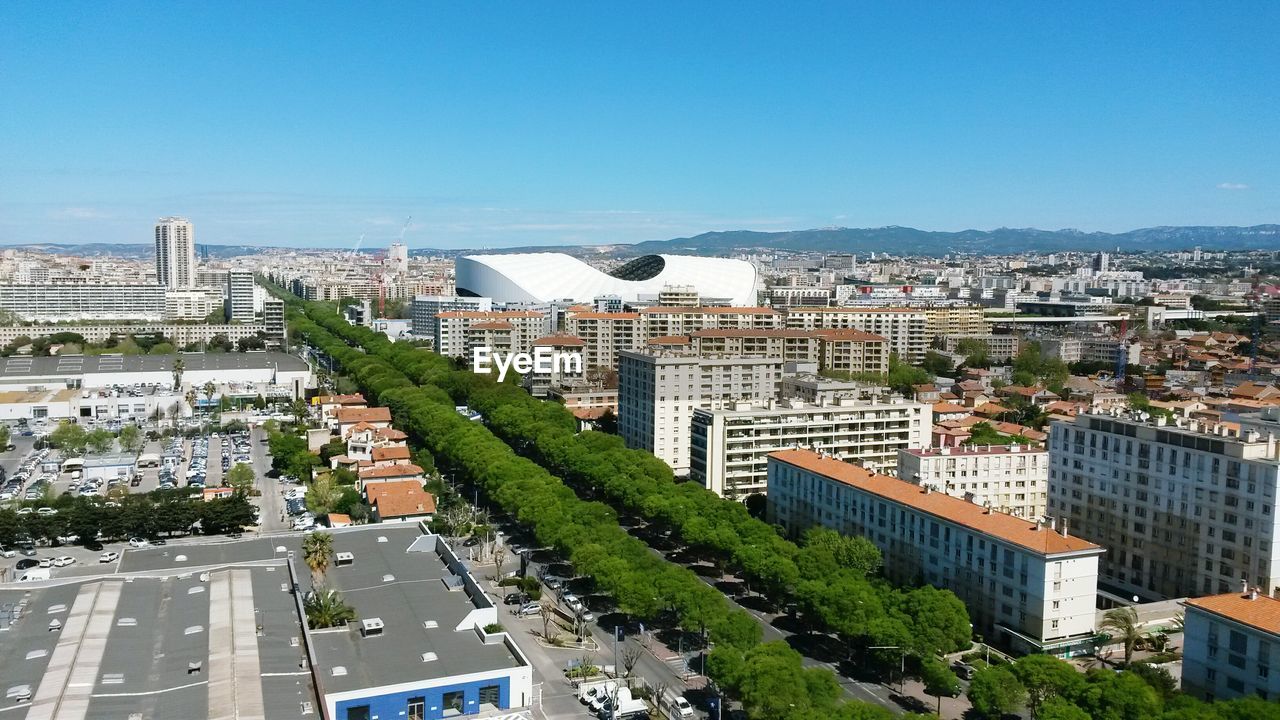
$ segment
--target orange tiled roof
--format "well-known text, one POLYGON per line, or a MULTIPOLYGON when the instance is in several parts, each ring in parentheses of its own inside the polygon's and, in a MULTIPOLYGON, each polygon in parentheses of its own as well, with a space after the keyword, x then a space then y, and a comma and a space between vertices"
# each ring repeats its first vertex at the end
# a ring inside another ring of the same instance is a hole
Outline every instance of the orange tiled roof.
POLYGON ((357 393, 353 394, 333 395, 325 395, 314 397, 313 403, 325 405, 332 404, 349 405, 366 404, 366 401, 362 394, 357 393))
POLYGON ((908 506, 928 514, 964 527, 970 528, 1039 553, 1048 554, 1101 550, 1100 546, 1074 536, 1066 535, 1046 528, 1036 529, 1034 522, 998 512, 989 512, 977 505, 941 492, 925 492, 921 487, 899 479, 873 473, 861 467, 805 450, 787 450, 772 453, 769 458, 824 476, 893 502, 908 506))
POLYGON ((606 320, 638 320, 640 317, 640 313, 630 312, 606 313, 598 312, 572 312, 571 317, 575 319, 606 320))
POLYGON ((422 468, 414 464, 402 464, 378 467, 361 468, 359 472, 360 479, 365 480, 370 479, 420 476, 423 472, 422 468))
POLYGON ((372 408, 339 408, 335 415, 336 420, 341 424, 366 422, 370 423, 377 422, 391 422, 391 416, 389 408, 383 407, 376 407, 372 408))
POLYGON ((1189 599, 1185 601, 1185 605, 1198 608, 1235 621, 1280 636, 1280 600, 1269 597, 1260 592, 1257 598, 1252 600, 1244 593, 1230 593, 1189 599))
POLYGON ((552 347, 559 346, 585 346, 584 341, 575 336, 564 334, 557 334, 539 338, 533 341, 532 346, 539 346, 552 347))
POLYGON ((404 446, 389 446, 387 447, 376 447, 372 449, 372 458, 374 462, 389 460, 398 460, 402 459, 407 460, 410 458, 410 452, 408 447, 404 446))
POLYGON ((647 341, 647 345, 669 345, 688 344, 690 341, 688 337, 684 336, 658 336, 647 341))
POLYGON ((476 330, 510 330, 514 327, 511 323, 499 321, 488 321, 486 322, 475 323, 471 325, 471 329, 476 330))
POLYGON ((815 335, 823 339, 834 341, 879 342, 889 342, 885 337, 874 334, 853 329, 824 329, 815 331, 815 335))
POLYGON ((421 483, 414 481, 400 481, 375 484, 368 489, 369 503, 376 511, 381 518, 399 517, 435 513, 435 497, 423 489, 421 483))
POLYGON ((651 306, 640 311, 644 314, 669 313, 674 314, 745 314, 760 315, 775 314, 780 315, 783 314, 774 308, 764 307, 737 307, 715 306, 686 307, 678 306, 651 306))
POLYGON ((943 414, 968 413, 968 408, 953 403, 945 402, 940 402, 933 404, 932 409, 934 414, 943 414))

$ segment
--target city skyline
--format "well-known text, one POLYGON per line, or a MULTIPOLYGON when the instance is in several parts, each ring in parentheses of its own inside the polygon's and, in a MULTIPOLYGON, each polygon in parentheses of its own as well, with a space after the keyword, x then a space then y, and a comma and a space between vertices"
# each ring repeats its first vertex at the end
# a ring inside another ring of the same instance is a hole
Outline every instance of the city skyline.
POLYGON ((1119 231, 1155 225, 1257 225, 1280 219, 1276 172, 1265 160, 1280 151, 1275 97, 1258 92, 1280 66, 1280 56, 1264 35, 1280 12, 1272 5, 1190 6, 1164 14, 1107 7, 1053 9, 899 6, 892 8, 728 6, 558 11, 510 4, 481 9, 382 6, 376 15, 353 17, 337 6, 95 7, 86 3, 52 8, 6 6, 0 26, 1 92, 24 111, 0 119, 0 244, 146 242, 156 217, 175 214, 193 218, 205 243, 351 248, 359 240, 383 246, 401 235, 411 247, 459 248, 630 243, 721 231, 905 225, 930 230, 1009 227, 1119 231))

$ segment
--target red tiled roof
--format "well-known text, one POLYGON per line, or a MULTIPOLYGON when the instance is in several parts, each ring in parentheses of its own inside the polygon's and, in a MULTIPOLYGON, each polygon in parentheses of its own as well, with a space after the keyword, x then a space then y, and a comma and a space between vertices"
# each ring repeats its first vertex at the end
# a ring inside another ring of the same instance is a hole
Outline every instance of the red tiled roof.
POLYGON ((368 488, 369 503, 375 510, 380 518, 401 517, 435 513, 435 497, 423 489, 421 483, 414 481, 393 482, 379 483, 368 488))
POLYGON ((683 314, 739 314, 766 315, 773 314, 779 315, 783 314, 774 308, 764 307, 705 306, 695 307, 669 306, 654 306, 642 309, 641 314, 656 314, 660 313, 683 314))
POLYGON ((1264 592, 1260 592, 1255 600, 1242 593, 1231 593, 1189 599, 1183 604, 1197 608, 1276 635, 1280 635, 1280 600, 1269 597, 1264 592))
POLYGON ((475 323, 471 325, 471 329, 476 330, 510 330, 514 327, 511 323, 498 321, 489 321, 485 322, 475 323))
POLYGON ((374 462, 389 460, 398 460, 402 459, 406 460, 410 459, 410 452, 408 447, 404 446, 390 446, 388 447, 376 447, 372 449, 372 458, 374 462))
POLYGON ((573 312, 570 317, 574 319, 607 320, 613 321, 614 320, 638 320, 640 317, 640 313, 630 312, 608 313, 596 312, 573 312))
POLYGON ((354 394, 334 395, 327 395, 317 396, 313 399, 313 403, 324 405, 332 404, 349 405, 366 404, 365 398, 359 393, 354 394))
POLYGON ((372 408, 340 408, 336 411, 335 418, 341 424, 367 422, 391 422, 391 416, 389 408, 383 407, 376 407, 372 408))
POLYGON ((788 450, 771 453, 770 459, 788 464, 854 487, 868 493, 917 510, 964 527, 970 528, 1039 553, 1048 554, 1102 550, 1099 546, 1082 539, 1045 528, 1038 529, 1033 522, 1015 516, 987 510, 970 502, 939 492, 927 492, 919 486, 899 479, 873 473, 863 468, 806 450, 788 450))
POLYGON ((581 339, 575 336, 564 334, 557 334, 539 338, 533 341, 532 346, 539 346, 554 347, 559 346, 584 346, 585 344, 581 339))
POLYGON ((833 341, 887 342, 886 338, 872 333, 851 329, 822 329, 814 332, 816 336, 823 339, 833 341))
POLYGON ((414 464, 400 464, 387 466, 363 468, 359 471, 359 476, 361 480, 384 478, 408 477, 419 476, 423 473, 422 468, 414 464))

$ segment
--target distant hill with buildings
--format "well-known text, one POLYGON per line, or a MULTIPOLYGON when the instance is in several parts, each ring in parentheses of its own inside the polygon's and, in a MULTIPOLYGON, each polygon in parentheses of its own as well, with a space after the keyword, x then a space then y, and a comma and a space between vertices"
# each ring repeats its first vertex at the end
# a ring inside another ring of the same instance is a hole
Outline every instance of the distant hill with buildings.
MULTIPOLYGON (((1170 251, 1200 247, 1205 250, 1280 249, 1280 223, 1247 227, 1231 226, 1163 226, 1137 229, 1121 233, 1087 232, 1071 229, 998 228, 993 230, 929 231, 900 226, 873 228, 826 228, 773 232, 742 230, 708 232, 691 237, 623 244, 571 246, 533 246, 483 249, 483 253, 544 252, 563 252, 576 255, 605 251, 617 255, 668 254, 723 255, 755 249, 812 252, 890 253, 935 256, 950 254, 1013 254, 1024 252, 1110 251, 1170 251)), ((153 244, 65 243, 8 246, 91 257, 101 255, 143 258, 154 256, 153 244)), ((200 244, 198 254, 216 258, 249 255, 275 248, 261 246, 200 244)), ((476 250, 412 248, 411 254, 445 256, 481 252, 476 250)), ((361 249, 362 254, 377 249, 361 249)))

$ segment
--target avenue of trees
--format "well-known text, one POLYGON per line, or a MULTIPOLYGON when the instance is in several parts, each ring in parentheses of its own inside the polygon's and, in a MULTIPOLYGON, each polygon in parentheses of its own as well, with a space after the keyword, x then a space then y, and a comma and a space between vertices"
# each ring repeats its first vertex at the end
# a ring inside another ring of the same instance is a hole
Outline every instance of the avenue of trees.
MULTIPOLYGON (((821 693, 779 714, 756 701, 771 696, 770 686, 788 685, 800 656, 784 645, 762 644, 759 624, 690 570, 657 557, 618 524, 618 512, 638 515, 711 558, 723 558, 727 566, 779 608, 794 602, 807 621, 856 645, 900 645, 920 659, 968 646, 970 633, 966 611, 954 594, 929 587, 898 589, 876 576, 880 554, 866 541, 813 532, 804 545, 785 540, 769 525, 751 517, 740 503, 723 500, 696 485, 676 483, 668 467, 648 454, 626 449, 618 438, 594 432, 575 436, 572 416, 560 406, 534 400, 513 386, 503 386, 455 369, 451 361, 340 320, 321 305, 293 317, 293 330, 350 376, 371 400, 390 407, 399 427, 432 454, 439 469, 471 481, 533 533, 539 543, 557 548, 626 613, 648 621, 668 619, 690 633, 705 633, 716 647, 708 659, 708 671, 727 692, 743 699, 753 716, 792 719, 826 717, 883 717, 875 710, 855 702, 847 707, 821 693), (486 424, 468 421, 453 408, 464 401, 486 415, 486 424)), ((802 675, 826 675, 816 686, 838 687, 829 672, 805 670, 802 675)))

